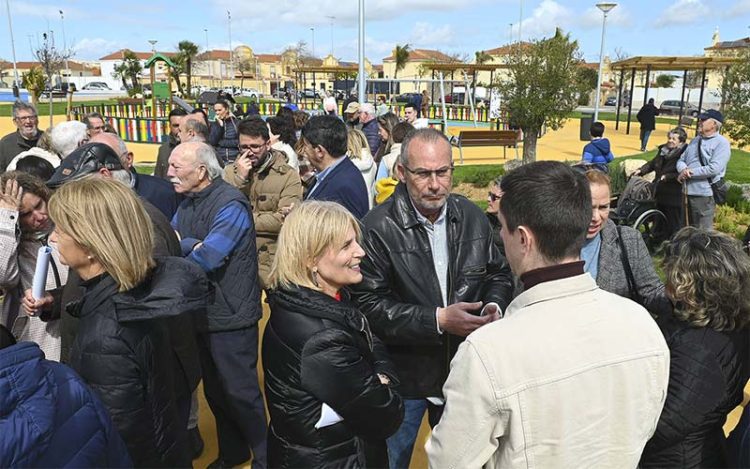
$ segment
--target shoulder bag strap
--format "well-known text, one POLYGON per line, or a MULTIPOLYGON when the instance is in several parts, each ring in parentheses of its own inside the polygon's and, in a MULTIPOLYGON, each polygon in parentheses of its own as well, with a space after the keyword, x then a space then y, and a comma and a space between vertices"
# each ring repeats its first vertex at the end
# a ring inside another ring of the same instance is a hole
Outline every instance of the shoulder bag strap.
POLYGON ((632 270, 629 260, 626 246, 622 238, 621 231, 621 226, 617 225, 617 238, 621 253, 621 259, 626 276, 630 296, 632 300, 642 305, 640 294, 638 292, 637 287, 632 270))

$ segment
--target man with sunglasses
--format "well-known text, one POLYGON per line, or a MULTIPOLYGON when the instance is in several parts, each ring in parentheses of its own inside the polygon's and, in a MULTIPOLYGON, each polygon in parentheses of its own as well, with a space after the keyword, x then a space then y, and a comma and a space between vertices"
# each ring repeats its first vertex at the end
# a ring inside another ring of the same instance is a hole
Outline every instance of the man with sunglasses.
POLYGON ((363 246, 367 254, 360 264, 363 281, 354 287, 354 297, 368 318, 373 332, 384 341, 396 367, 400 381, 399 390, 404 399, 405 415, 402 426, 388 441, 389 462, 391 469, 408 467, 413 447, 424 412, 428 411, 430 425, 434 426, 442 415, 443 402, 442 387, 448 374, 450 362, 459 344, 474 330, 499 318, 512 296, 512 282, 510 268, 493 241, 495 236, 486 217, 476 205, 464 197, 450 194, 453 168, 451 146, 444 135, 433 129, 419 129, 406 136, 397 165, 398 185, 392 197, 372 210, 363 220, 363 246))
POLYGON ((242 191, 249 199, 252 209, 253 220, 256 230, 256 245, 259 267, 259 277, 262 289, 266 287, 280 230, 284 220, 283 209, 288 209, 302 201, 302 185, 298 173, 288 165, 286 155, 282 152, 271 148, 269 141, 269 130, 267 125, 259 116, 241 121, 238 126, 239 138, 239 153, 237 159, 225 167, 223 176, 225 180, 242 191))
POLYGON ((12 109, 13 121, 17 130, 7 135, 0 140, 0 173, 5 172, 8 165, 15 156, 36 146, 41 133, 38 127, 38 117, 37 112, 33 105, 25 103, 19 100, 14 103, 12 109))

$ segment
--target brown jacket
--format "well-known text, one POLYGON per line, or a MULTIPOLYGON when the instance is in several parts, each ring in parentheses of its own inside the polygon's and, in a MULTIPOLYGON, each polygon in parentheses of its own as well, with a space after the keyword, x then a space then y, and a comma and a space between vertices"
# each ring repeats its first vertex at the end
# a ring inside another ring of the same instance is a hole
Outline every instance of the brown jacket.
POLYGON ((248 198, 252 207, 253 219, 257 235, 256 244, 258 253, 259 273, 262 288, 266 287, 272 261, 276 251, 276 243, 284 218, 281 212, 282 208, 302 202, 302 186, 298 173, 286 163, 286 155, 282 152, 271 149, 270 160, 257 169, 250 172, 247 180, 242 179, 236 172, 234 163, 228 164, 224 170, 224 179, 230 184, 240 189, 248 198))

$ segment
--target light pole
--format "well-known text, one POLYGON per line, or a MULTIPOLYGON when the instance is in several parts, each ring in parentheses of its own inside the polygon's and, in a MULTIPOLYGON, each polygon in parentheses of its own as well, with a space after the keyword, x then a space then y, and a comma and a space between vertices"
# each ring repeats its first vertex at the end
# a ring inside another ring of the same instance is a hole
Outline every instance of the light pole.
POLYGON ((326 16, 330 21, 330 25, 331 45, 331 56, 333 56, 334 52, 333 28, 334 21, 336 17, 334 16, 326 16))
POLYGON ((158 41, 156 40, 148 40, 148 41, 151 46, 152 53, 154 54, 156 53, 156 49, 155 46, 158 41))
POLYGON ((231 27, 231 14, 229 10, 227 10, 228 23, 229 43, 229 47, 230 69, 230 86, 233 86, 234 75, 233 52, 232 44, 231 27))
POLYGON ((312 38, 312 57, 315 57, 315 29, 316 28, 312 27, 309 29, 311 30, 312 38))
POLYGON ((600 51, 599 64, 595 97, 594 123, 598 120, 602 75, 603 63, 603 59, 605 40, 606 21, 608 13, 617 6, 617 3, 599 3, 595 5, 603 12, 602 33, 600 51))
POLYGON ((15 52, 14 37, 13 38, 12 23, 9 2, 9 0, 6 0, 6 5, 8 21, 11 43, 13 64, 14 76, 13 94, 17 99, 20 96, 19 89, 21 85, 18 72, 15 52))
POLYGON ((210 77, 209 81, 209 85, 213 87, 213 76, 211 64, 211 59, 209 50, 208 33, 207 28, 204 28, 206 49, 205 48, 205 53, 208 72, 208 76, 210 77))
POLYGON ((63 39, 64 63, 66 71, 68 75, 65 80, 65 84, 69 82, 70 71, 68 65, 68 53, 65 33, 64 20, 64 15, 62 10, 59 10, 59 14, 60 14, 63 39))
POLYGON ((358 68, 358 100, 360 104, 364 104, 366 100, 365 86, 366 88, 365 73, 365 11, 364 0, 359 0, 359 32, 358 57, 359 61, 358 68))

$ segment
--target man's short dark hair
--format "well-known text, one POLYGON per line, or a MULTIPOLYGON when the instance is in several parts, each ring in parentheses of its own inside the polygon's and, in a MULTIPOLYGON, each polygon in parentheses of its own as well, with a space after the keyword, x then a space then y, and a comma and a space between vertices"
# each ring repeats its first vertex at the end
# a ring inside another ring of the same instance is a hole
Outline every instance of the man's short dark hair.
POLYGON ((82 120, 82 124, 83 123, 88 127, 86 128, 91 128, 90 119, 95 118, 99 119, 103 122, 104 122, 104 118, 100 113, 96 112, 91 112, 87 114, 86 114, 82 120))
POLYGON ((415 103, 411 102, 409 102, 404 105, 404 109, 409 108, 411 108, 415 110, 413 111, 417 111, 417 107, 415 103))
POLYGON ((346 154, 347 150, 347 129, 345 124, 338 117, 329 115, 311 117, 302 130, 302 135, 312 146, 322 146, 332 157, 337 158, 346 154))
POLYGON ((187 115, 187 112, 182 108, 173 108, 169 113, 167 118, 171 120, 172 117, 183 116, 187 115))
POLYGON ((38 177, 42 181, 46 181, 54 174, 55 170, 54 166, 48 161, 35 155, 29 155, 17 161, 16 170, 22 172, 38 177))
POLYGON ((604 133, 605 127, 603 123, 598 121, 593 123, 592 124, 590 128, 590 135, 593 137, 602 137, 604 133))
POLYGON ((413 125, 407 122, 401 122, 396 125, 393 128, 391 135, 394 143, 402 143, 408 134, 414 131, 415 129, 413 125))
POLYGON ((525 226, 531 230, 537 239, 539 252, 548 262, 558 262, 566 258, 579 256, 591 218, 591 193, 589 183, 583 174, 575 171, 565 164, 551 161, 542 161, 524 165, 510 172, 503 177, 500 187, 503 193, 500 204, 500 210, 505 220, 505 225, 501 228, 512 234, 519 226, 525 226))
POLYGON ((201 115, 206 126, 208 125, 208 117, 206 113, 203 109, 199 108, 195 108, 190 114, 199 114, 201 115))
POLYGON ((269 141, 268 125, 261 119, 255 118, 253 119, 243 119, 238 125, 238 134, 254 138, 262 137, 264 141, 269 141))

